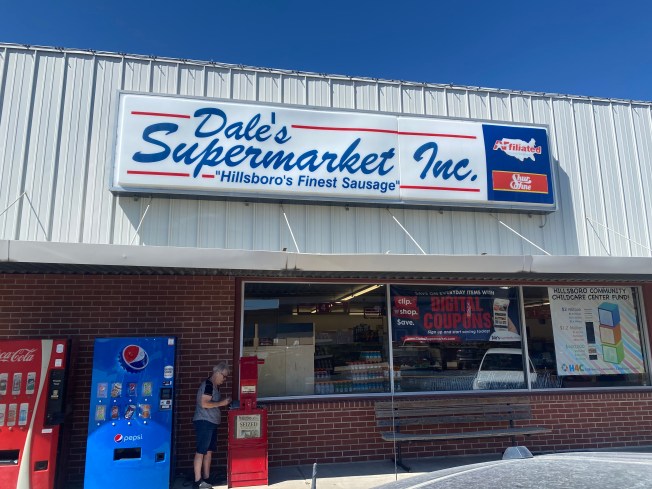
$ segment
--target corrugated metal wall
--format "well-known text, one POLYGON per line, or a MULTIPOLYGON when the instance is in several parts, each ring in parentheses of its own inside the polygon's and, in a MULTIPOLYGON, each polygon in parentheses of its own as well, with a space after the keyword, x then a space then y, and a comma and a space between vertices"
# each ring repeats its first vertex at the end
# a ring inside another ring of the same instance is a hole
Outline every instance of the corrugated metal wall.
POLYGON ((150 245, 296 251, 285 217, 285 212, 301 252, 322 253, 421 253, 396 222, 395 217, 428 254, 539 254, 543 253, 501 224, 498 219, 554 255, 649 256, 652 191, 652 116, 650 103, 624 101, 351 78, 247 68, 217 64, 0 44, 0 213, 0 239, 150 245), (550 125, 552 156, 558 163, 558 212, 545 216, 523 214, 392 208, 393 209, 316 205, 233 202, 183 199, 118 197, 108 192, 117 92, 123 90, 326 107, 545 124, 550 125))

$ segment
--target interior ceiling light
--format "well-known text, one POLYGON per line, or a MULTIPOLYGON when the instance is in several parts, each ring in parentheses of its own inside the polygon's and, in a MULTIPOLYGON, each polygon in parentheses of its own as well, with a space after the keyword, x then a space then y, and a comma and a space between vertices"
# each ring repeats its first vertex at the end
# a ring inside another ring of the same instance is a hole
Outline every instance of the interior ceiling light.
POLYGON ((338 299, 338 301, 348 301, 354 298, 372 291, 377 289, 381 287, 381 285, 374 285, 370 286, 355 292, 354 293, 338 299))

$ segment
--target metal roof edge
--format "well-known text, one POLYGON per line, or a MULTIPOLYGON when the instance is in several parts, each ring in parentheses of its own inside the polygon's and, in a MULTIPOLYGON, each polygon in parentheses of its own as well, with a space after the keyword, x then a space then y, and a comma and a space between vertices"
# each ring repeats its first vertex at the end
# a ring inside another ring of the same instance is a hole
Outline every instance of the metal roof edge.
POLYGON ((8 251, 6 259, 3 253, 0 260, 18 263, 27 263, 139 267, 153 267, 203 269, 240 269, 283 270, 292 265, 288 260, 288 254, 284 252, 196 248, 116 245, 106 244, 60 243, 29 241, 0 241, 0 253, 7 245, 8 251))
POLYGON ((340 254, 336 255, 316 254, 301 254, 296 257, 297 268, 303 270, 337 272, 353 271, 358 272, 386 272, 419 273, 429 272, 444 273, 491 273, 510 274, 530 272, 530 257, 526 256, 466 255, 399 255, 377 254, 340 254))
POLYGON ((0 262, 6 262, 10 261, 10 241, 4 240, 0 240, 0 262))
POLYGON ((613 102, 642 105, 652 105, 652 101, 625 99, 579 95, 497 88, 426 82, 419 82, 403 80, 394 80, 360 76, 338 75, 286 69, 259 67, 237 64, 232 64, 213 61, 193 60, 182 58, 173 58, 154 55, 144 55, 79 48, 71 48, 0 42, 0 48, 15 49, 89 55, 90 56, 118 57, 127 59, 168 62, 169 63, 219 67, 227 69, 247 70, 268 73, 317 78, 327 78, 337 80, 356 81, 397 85, 428 87, 443 89, 472 91, 564 99, 585 100, 599 102, 613 102))
POLYGON ((513 256, 489 255, 401 255, 379 254, 313 254, 278 251, 267 251, 98 244, 0 240, 0 263, 53 264, 69 266, 128 267, 179 269, 247 271, 256 270, 264 272, 282 271, 337 274, 342 273, 457 274, 492 275, 539 275, 569 277, 574 275, 587 277, 602 275, 615 276, 652 277, 652 257, 607 257, 520 255, 513 256))
POLYGON ((602 257, 590 256, 556 256, 534 255, 532 258, 532 273, 539 274, 552 274, 567 275, 580 274, 584 275, 591 274, 624 275, 652 275, 652 257, 620 257, 606 256, 602 257))

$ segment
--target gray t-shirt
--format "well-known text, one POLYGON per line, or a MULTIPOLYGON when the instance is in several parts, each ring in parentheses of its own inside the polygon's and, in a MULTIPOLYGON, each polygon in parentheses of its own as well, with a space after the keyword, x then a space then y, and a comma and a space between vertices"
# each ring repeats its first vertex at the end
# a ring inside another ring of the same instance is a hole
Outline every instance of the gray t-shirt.
POLYGON ((221 401, 221 396, 219 390, 215 388, 209 377, 201 383, 197 392, 196 403, 196 408, 193 421, 203 420, 219 425, 221 418, 221 412, 220 408, 203 408, 201 402, 203 394, 211 396, 212 401, 221 401))

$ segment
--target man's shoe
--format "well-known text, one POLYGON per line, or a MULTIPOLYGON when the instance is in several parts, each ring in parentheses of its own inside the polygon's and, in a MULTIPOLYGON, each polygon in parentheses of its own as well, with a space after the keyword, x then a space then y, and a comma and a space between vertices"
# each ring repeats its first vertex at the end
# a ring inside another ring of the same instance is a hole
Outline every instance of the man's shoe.
POLYGON ((213 487, 212 485, 204 480, 199 480, 201 481, 194 482, 193 485, 193 489, 212 489, 213 487))

